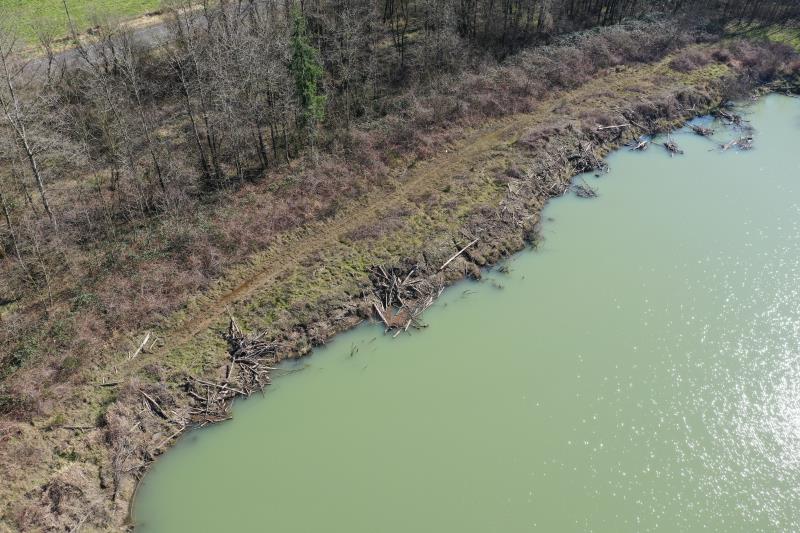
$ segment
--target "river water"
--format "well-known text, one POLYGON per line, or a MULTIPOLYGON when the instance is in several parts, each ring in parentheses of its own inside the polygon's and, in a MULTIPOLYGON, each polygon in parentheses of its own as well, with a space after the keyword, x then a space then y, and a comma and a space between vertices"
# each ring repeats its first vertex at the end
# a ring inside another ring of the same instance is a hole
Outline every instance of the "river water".
MULTIPOLYGON (((610 174, 584 177, 599 193, 599 199, 585 201, 569 194, 546 207, 542 246, 508 260, 509 273, 489 272, 481 283, 465 282, 449 289, 425 317, 431 328, 392 340, 373 324, 342 335, 293 368, 303 370, 280 377, 264 396, 237 403, 234 421, 188 434, 147 474, 134 507, 139 533, 244 531, 361 533, 454 532, 800 532, 800 100, 771 95, 745 110, 756 129, 754 151, 718 153, 711 141, 683 132, 672 135, 688 155, 672 158, 657 145, 644 153, 621 151, 609 157, 610 174)), ((721 127, 716 137, 725 142, 735 135, 721 127)))

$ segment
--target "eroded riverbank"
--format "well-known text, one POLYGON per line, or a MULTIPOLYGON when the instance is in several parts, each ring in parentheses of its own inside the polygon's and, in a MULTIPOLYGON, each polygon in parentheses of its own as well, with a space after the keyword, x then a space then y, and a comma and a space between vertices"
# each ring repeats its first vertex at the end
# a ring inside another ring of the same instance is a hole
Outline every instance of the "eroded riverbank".
POLYGON ((602 195, 596 203, 564 197, 546 209, 542 250, 511 259, 510 274, 492 273, 482 284, 463 284, 450 290, 426 317, 433 329, 391 342, 372 326, 346 334, 306 362, 308 369, 280 378, 264 400, 254 399, 237 406, 234 422, 188 436, 155 467, 144 485, 136 515, 144 531, 211 530, 236 522, 240 529, 386 531, 415 529, 479 531, 707 531, 792 531, 798 528, 797 408, 800 398, 796 391, 800 312, 797 306, 800 185, 792 147, 798 135, 800 111, 796 100, 769 96, 749 116, 757 129, 755 151, 718 154, 706 139, 682 135, 677 138, 687 157, 670 159, 665 152, 614 154, 608 178, 585 177, 602 195))

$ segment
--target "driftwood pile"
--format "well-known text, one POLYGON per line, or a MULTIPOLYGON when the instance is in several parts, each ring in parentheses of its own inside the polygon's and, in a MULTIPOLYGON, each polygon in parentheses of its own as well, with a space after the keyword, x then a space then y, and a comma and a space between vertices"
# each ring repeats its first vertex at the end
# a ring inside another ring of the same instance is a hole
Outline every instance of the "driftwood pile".
POLYGON ((567 159, 577 174, 592 171, 608 172, 608 164, 601 158, 597 156, 594 145, 590 142, 579 143, 575 151, 567 155, 567 159))
POLYGON ((728 151, 732 148, 737 148, 740 150, 749 150, 753 148, 754 139, 752 135, 754 131, 753 127, 742 116, 722 108, 715 110, 714 115, 725 124, 734 128, 741 132, 739 137, 718 146, 722 152, 728 151))
POLYGON ((226 383, 237 382, 246 395, 250 395, 253 391, 260 392, 266 385, 270 384, 269 372, 274 369, 273 365, 277 364, 277 343, 264 340, 264 333, 253 336, 245 335, 231 316, 228 332, 223 336, 228 344, 228 350, 231 360, 227 366, 225 379, 226 383))
MULTIPOLYGON (((388 331, 395 330, 395 336, 411 327, 419 328, 426 327, 420 320, 422 313, 432 305, 444 289, 444 285, 433 277, 423 277, 418 275, 418 267, 414 267, 409 271, 404 273, 397 269, 387 268, 379 265, 373 268, 370 276, 373 283, 373 293, 371 297, 372 306, 388 331)), ((467 249, 464 248, 440 268, 440 271, 467 249)))
POLYGON ((237 396, 249 397, 253 392, 261 392, 271 381, 270 374, 278 360, 277 352, 278 348, 277 343, 264 340, 264 334, 249 336, 243 333, 232 316, 227 331, 223 336, 227 342, 230 361, 226 366, 224 379, 219 382, 213 382, 190 376, 186 386, 187 393, 196 401, 190 412, 195 421, 202 425, 219 422, 230 418, 230 405, 237 396))
POLYGON ((221 384, 203 380, 192 376, 187 384, 187 394, 197 402, 190 410, 191 418, 200 426, 221 422, 230 419, 230 406, 233 399, 238 395, 239 391, 221 384))
POLYGON ((537 197, 544 198, 556 197, 562 195, 569 187, 569 182, 560 177, 565 167, 570 164, 570 155, 564 147, 556 147, 555 149, 544 153, 537 159, 536 163, 531 172, 531 178, 525 185, 530 187, 532 195, 537 197))
POLYGON ((428 327, 421 320, 421 315, 430 308, 443 291, 445 286, 443 271, 458 258, 477 243, 479 239, 475 238, 447 259, 435 272, 429 268, 427 273, 422 273, 419 266, 414 266, 409 270, 401 268, 388 268, 381 265, 372 268, 370 275, 373 287, 372 294, 365 298, 386 328, 386 332, 394 331, 394 338, 411 327, 418 329, 428 327))

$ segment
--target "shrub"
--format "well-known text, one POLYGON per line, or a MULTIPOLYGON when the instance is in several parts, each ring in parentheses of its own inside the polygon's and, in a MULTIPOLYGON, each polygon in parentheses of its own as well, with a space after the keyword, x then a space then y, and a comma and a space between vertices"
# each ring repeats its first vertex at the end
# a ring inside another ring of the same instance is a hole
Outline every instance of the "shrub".
POLYGON ((670 61, 669 66, 674 70, 685 73, 704 67, 710 63, 711 59, 707 54, 697 50, 686 50, 670 61))
POLYGON ((64 375, 69 375, 73 373, 80 368, 81 364, 80 360, 74 356, 66 356, 62 361, 60 367, 60 372, 64 375))
POLYGON ((29 398, 9 392, 4 392, 4 388, 0 388, 0 414, 12 418, 21 418, 29 413, 33 411, 34 405, 33 401, 29 398))
POLYGON ((727 50, 721 49, 712 51, 712 58, 716 61, 722 63, 728 63, 731 58, 730 54, 727 50))
POLYGON ((65 424, 66 419, 63 413, 57 413, 45 424, 44 428, 47 430, 51 430, 57 428, 65 424))

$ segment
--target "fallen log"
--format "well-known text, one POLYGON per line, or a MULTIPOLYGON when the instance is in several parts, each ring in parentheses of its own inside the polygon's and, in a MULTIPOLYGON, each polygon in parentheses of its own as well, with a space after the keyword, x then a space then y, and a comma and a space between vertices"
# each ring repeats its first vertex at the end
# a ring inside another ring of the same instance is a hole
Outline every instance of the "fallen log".
POLYGON ((178 430, 165 439, 154 447, 154 450, 159 450, 164 447, 164 446, 182 433, 186 428, 186 426, 181 426, 178 430))
POLYGON ((145 399, 151 410, 160 417, 166 420, 172 420, 163 410, 157 401, 145 392, 143 390, 139 390, 145 399))
POLYGON ((379 307, 377 303, 373 303, 373 305, 380 318, 387 328, 391 327, 384 314, 382 311, 379 307))
POLYGON ((598 125, 596 129, 598 131, 602 131, 610 129, 620 129, 624 128, 629 127, 632 125, 630 124, 620 124, 618 125, 614 125, 604 126, 598 125))
POLYGON ((196 382, 207 386, 216 388, 222 391, 230 391, 234 393, 239 394, 243 396, 247 396, 248 394, 242 390, 232 387, 227 384, 220 384, 207 381, 194 377, 190 378, 196 382))
POLYGON ((139 346, 134 353, 129 356, 128 360, 132 360, 135 359, 144 348, 146 344, 150 338, 151 334, 150 332, 146 332, 146 334, 143 340, 139 346))
POLYGON ((464 247, 451 257, 439 268, 439 272, 445 269, 448 265, 462 254, 468 249, 477 243, 479 241, 478 237, 464 247))
POLYGON ((587 199, 590 198, 594 198, 598 196, 596 189, 590 186, 585 180, 581 180, 581 183, 577 183, 573 185, 573 189, 578 197, 587 199))

